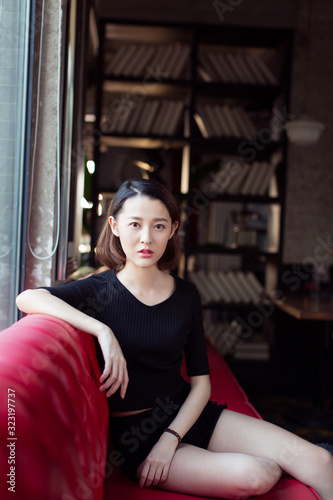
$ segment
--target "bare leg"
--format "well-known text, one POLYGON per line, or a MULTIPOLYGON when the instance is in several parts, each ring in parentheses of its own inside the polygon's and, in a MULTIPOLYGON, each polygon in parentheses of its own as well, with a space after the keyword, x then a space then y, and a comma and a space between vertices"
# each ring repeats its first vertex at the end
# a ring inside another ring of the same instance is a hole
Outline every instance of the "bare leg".
POLYGON ((242 453, 247 455, 269 459, 279 465, 281 469, 300 481, 312 487, 323 500, 333 500, 333 457, 329 452, 287 431, 267 422, 241 414, 230 411, 224 410, 213 433, 208 449, 213 452, 242 453))
MULTIPOLYGON (((224 410, 217 424, 212 436, 207 451, 187 444, 181 444, 178 448, 172 461, 167 480, 158 484, 159 488, 183 493, 220 498, 235 499, 242 499, 251 496, 264 494, 274 486, 281 476, 283 470, 300 481, 314 488, 322 500, 333 500, 333 457, 329 452, 302 439, 285 430, 267 422, 230 411, 224 410)), ((138 472, 140 476, 141 466, 138 472)))
POLYGON ((215 453, 183 443, 178 448, 172 462, 167 480, 159 484, 158 487, 166 490, 212 497, 230 499, 242 499, 250 496, 263 494, 271 489, 281 476, 281 469, 271 461, 242 454, 234 453, 215 453))

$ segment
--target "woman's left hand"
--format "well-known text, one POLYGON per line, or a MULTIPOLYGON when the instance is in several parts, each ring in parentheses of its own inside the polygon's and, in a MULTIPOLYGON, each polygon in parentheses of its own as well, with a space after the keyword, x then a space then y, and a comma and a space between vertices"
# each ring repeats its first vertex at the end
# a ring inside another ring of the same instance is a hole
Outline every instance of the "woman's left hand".
POLYGON ((178 440, 171 434, 164 433, 152 449, 144 462, 139 468, 139 486, 142 487, 156 486, 159 482, 163 482, 167 479, 171 463, 178 445, 178 440))

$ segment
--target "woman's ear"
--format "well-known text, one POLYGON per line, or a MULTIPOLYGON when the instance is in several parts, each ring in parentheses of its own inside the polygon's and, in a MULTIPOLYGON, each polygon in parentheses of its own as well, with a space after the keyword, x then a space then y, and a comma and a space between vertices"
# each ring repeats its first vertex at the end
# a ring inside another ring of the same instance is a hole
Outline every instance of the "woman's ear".
POLYGON ((177 221, 173 223, 171 229, 171 233, 169 237, 169 241, 173 236, 178 227, 178 223, 177 221))
POLYGON ((116 219, 112 216, 110 216, 109 219, 109 223, 113 234, 117 237, 119 237, 118 229, 117 228, 117 223, 116 219))

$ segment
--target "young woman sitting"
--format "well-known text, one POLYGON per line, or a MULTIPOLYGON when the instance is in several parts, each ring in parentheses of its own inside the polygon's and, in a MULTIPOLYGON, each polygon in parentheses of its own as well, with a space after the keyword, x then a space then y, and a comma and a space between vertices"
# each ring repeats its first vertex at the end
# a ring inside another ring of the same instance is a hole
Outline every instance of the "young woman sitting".
POLYGON ((17 306, 26 313, 45 313, 61 318, 77 328, 94 336, 98 347, 102 373, 100 390, 107 393, 110 410, 110 429, 114 445, 124 456, 123 470, 142 487, 153 486, 178 492, 222 498, 237 499, 266 493, 274 486, 284 472, 312 487, 323 500, 333 500, 333 457, 328 451, 267 422, 234 412, 210 400, 209 369, 206 352, 200 298, 194 285, 167 272, 176 266, 180 251, 178 232, 180 220, 178 208, 170 192, 158 183, 146 180, 124 182, 113 199, 106 222, 97 246, 97 254, 100 260, 109 270, 82 280, 57 287, 25 291, 17 297, 17 306), (190 383, 185 382, 180 373, 184 352, 190 383))

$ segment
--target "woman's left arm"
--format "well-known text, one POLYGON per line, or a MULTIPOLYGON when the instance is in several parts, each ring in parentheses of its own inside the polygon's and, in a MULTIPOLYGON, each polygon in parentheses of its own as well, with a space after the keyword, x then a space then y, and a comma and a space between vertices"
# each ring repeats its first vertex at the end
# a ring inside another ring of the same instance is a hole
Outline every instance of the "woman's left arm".
MULTIPOLYGON (((142 487, 148 487, 151 485, 155 485, 162 481, 166 480, 173 457, 179 443, 178 439, 175 435, 164 432, 139 469, 140 476, 139 485, 142 487)), ((191 389, 187 397, 174 420, 169 427, 183 437, 194 424, 199 417, 210 397, 211 391, 211 387, 209 375, 198 376, 190 377, 191 389)))

